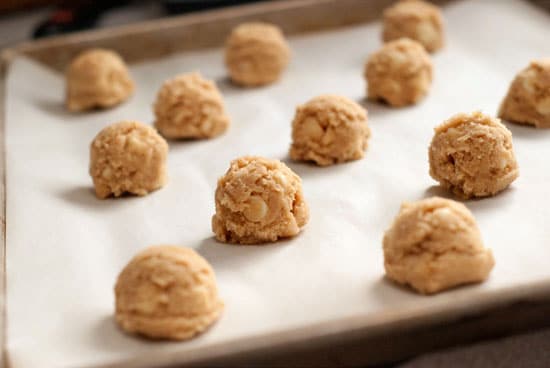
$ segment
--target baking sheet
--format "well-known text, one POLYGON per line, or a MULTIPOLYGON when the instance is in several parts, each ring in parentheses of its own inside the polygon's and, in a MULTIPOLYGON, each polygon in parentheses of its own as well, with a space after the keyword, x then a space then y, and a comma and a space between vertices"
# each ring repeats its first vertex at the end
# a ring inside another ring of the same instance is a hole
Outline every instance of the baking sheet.
POLYGON ((382 235, 404 200, 414 200, 433 195, 445 195, 428 175, 427 150, 433 127, 456 112, 477 110, 495 113, 512 77, 532 59, 550 55, 548 15, 522 1, 468 1, 453 2, 444 9, 448 32, 448 47, 434 56, 435 80, 430 95, 419 106, 396 109, 366 102, 372 135, 365 159, 327 168, 289 162, 290 125, 295 106, 321 93, 338 93, 364 103, 363 66, 367 56, 379 47, 380 23, 374 23, 290 38, 293 60, 281 83, 251 91, 234 87, 226 80, 221 49, 181 54, 131 67, 138 91, 128 103, 111 110, 79 115, 68 114, 63 107, 63 77, 24 58, 15 59, 7 77, 6 125, 7 185, 7 350, 10 367, 47 367, 144 366, 153 362, 173 364, 239 339, 304 328, 349 317, 360 317, 364 324, 398 320, 402 316, 443 310, 457 304, 493 298, 515 289, 550 280, 548 185, 550 181, 546 158, 550 156, 550 132, 511 125, 521 176, 509 189, 494 198, 465 202, 477 219, 486 244, 493 249, 497 264, 489 280, 481 285, 460 288, 431 297, 418 296, 383 279, 382 235), (162 81, 178 73, 197 70, 218 82, 233 123, 226 135, 210 141, 170 142, 169 167, 170 181, 166 187, 146 197, 100 201, 94 197, 88 172, 88 144, 102 127, 125 118, 152 122, 151 104, 162 81), (113 322, 113 286, 118 272, 136 252, 151 244, 165 243, 192 246, 213 264, 226 309, 221 319, 213 328, 193 341, 178 343, 147 341, 122 334, 113 322), (299 237, 268 246, 242 247, 220 244, 213 240, 210 228, 216 179, 226 171, 230 160, 249 153, 284 160, 301 176, 312 219, 299 237))

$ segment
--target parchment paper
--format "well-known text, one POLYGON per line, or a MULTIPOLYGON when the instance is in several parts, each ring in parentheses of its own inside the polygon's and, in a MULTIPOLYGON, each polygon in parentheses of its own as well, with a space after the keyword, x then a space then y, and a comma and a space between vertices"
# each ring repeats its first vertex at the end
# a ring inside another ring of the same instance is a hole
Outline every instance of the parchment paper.
POLYGON ((293 61, 280 83, 264 88, 245 90, 226 82, 221 49, 183 54, 131 67, 138 91, 129 102, 109 111, 75 115, 65 112, 63 105, 63 77, 25 59, 17 59, 10 67, 7 84, 7 350, 11 367, 61 367, 132 366, 170 362, 227 341, 297 328, 353 316, 369 316, 373 322, 383 315, 391 320, 421 310, 442 308, 461 302, 497 297, 500 293, 550 279, 549 183, 550 131, 510 125, 522 176, 506 191, 493 198, 465 202, 477 218, 485 243, 493 249, 497 264, 489 280, 481 285, 461 288, 432 297, 418 296, 383 279, 381 239, 403 200, 414 200, 433 195, 445 195, 428 175, 427 148, 435 126, 456 112, 477 110, 494 114, 513 76, 532 59, 550 55, 549 16, 521 1, 458 1, 445 8, 449 46, 434 56, 435 80, 429 97, 416 107, 394 109, 367 102, 372 136, 365 159, 325 169, 287 161, 291 122, 295 106, 321 93, 338 93, 362 102, 364 94, 363 66, 367 56, 379 47, 380 23, 376 23, 290 38, 293 61), (170 181, 166 187, 146 197, 99 201, 94 197, 88 172, 88 145, 100 128, 124 118, 152 122, 151 104, 162 81, 178 73, 199 69, 205 76, 217 80, 233 123, 226 135, 210 141, 170 142, 169 167, 170 181), (117 274, 135 253, 148 245, 165 243, 194 247, 213 264, 227 309, 215 327, 195 340, 182 343, 152 343, 120 333, 113 321, 113 287, 117 274), (231 159, 248 153, 285 160, 302 178, 312 217, 303 234, 294 239, 260 247, 240 247, 215 243, 210 229, 216 179, 225 172, 231 159))

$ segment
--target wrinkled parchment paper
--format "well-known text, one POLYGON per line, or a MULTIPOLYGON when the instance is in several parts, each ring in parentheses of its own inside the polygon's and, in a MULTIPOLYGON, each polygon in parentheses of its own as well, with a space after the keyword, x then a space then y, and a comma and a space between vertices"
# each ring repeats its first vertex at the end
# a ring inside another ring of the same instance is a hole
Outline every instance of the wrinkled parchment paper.
POLYGON ((429 97, 416 107, 396 109, 366 102, 372 135, 365 159, 325 169, 287 161, 291 121, 296 106, 321 93, 338 93, 362 102, 365 87, 362 75, 365 58, 380 46, 380 23, 375 23, 290 38, 293 60, 281 83, 264 88, 245 90, 232 86, 225 78, 221 49, 182 54, 131 67, 138 89, 130 101, 112 110, 75 115, 63 109, 64 77, 21 57, 10 66, 7 84, 7 350, 12 367, 56 367, 135 366, 179 361, 229 341, 298 328, 354 316, 375 324, 383 314, 389 322, 406 315, 432 313, 460 303, 472 303, 544 280, 550 282, 550 209, 549 184, 550 131, 510 125, 522 176, 506 191, 494 198, 465 202, 477 218, 486 244, 493 249, 497 264, 488 282, 429 297, 418 296, 383 279, 381 239, 402 201, 444 194, 428 174, 427 151, 433 127, 456 112, 479 110, 495 113, 512 77, 533 58, 550 56, 550 16, 522 1, 469 1, 453 2, 444 9, 448 30, 448 47, 434 56, 435 80, 429 97), (99 201, 94 197, 88 172, 88 145, 100 128, 124 118, 152 122, 151 104, 162 81, 178 73, 197 70, 218 82, 233 122, 226 135, 210 141, 170 142, 169 167, 170 180, 166 187, 146 197, 99 201), (165 243, 192 246, 213 264, 226 307, 220 322, 196 340, 182 343, 152 343, 122 334, 113 322, 113 286, 118 272, 135 253, 148 245, 165 243), (312 217, 302 234, 294 239, 262 247, 239 247, 215 243, 210 229, 216 179, 225 172, 231 159, 248 153, 285 160, 302 178, 312 217))

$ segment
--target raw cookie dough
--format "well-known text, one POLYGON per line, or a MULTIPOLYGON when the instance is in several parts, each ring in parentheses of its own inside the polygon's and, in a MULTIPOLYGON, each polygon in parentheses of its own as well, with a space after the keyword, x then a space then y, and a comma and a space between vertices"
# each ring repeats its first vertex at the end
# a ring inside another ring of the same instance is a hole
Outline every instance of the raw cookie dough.
POLYGON ((398 107, 417 103, 428 93, 432 80, 433 68, 431 58, 419 43, 405 38, 386 43, 382 48, 370 56, 366 65, 364 75, 367 81, 367 95, 369 99, 382 100, 390 105, 398 107))
POLYGON ((66 105, 68 110, 77 112, 97 108, 107 108, 118 104, 126 100, 134 92, 134 84, 130 76, 126 65, 122 58, 116 53, 112 51, 103 49, 90 49, 79 54, 71 63, 66 72, 66 105))
POLYGON ((496 119, 478 112, 469 114, 461 113, 454 116, 436 128, 429 150, 430 175, 444 187, 451 190, 457 195, 465 198, 491 196, 505 189, 518 177, 519 173, 512 143, 512 135, 509 130, 496 119))
POLYGON ((118 277, 115 287, 115 309, 116 321, 125 332, 141 334, 150 338, 181 340, 189 339, 204 331, 219 318, 223 309, 223 304, 218 295, 215 275, 209 263, 192 249, 166 245, 148 247, 136 255, 122 271, 118 277))
POLYGON ((97 198, 106 198, 112 195, 118 197, 125 193, 130 193, 142 196, 163 186, 166 181, 166 162, 168 146, 165 140, 151 127, 139 122, 131 121, 123 121, 111 125, 101 130, 91 143, 90 152, 90 167, 89 171, 94 183, 97 198))
POLYGON ((533 125, 538 128, 550 128, 550 58, 532 61, 530 65, 519 73, 515 78, 510 87, 507 95, 501 105, 499 113, 499 117, 516 123, 533 125))
POLYGON ((290 56, 290 49, 281 31, 277 26, 265 23, 254 22, 252 23, 244 23, 236 27, 232 32, 226 42, 225 51, 225 63, 232 81, 243 86, 257 86, 269 84, 279 79, 282 73, 288 64, 290 56))
POLYGON ((324 166, 362 158, 367 147, 367 141, 370 135, 370 130, 367 123, 367 111, 357 103, 347 98, 335 95, 321 95, 311 100, 305 104, 297 107, 295 117, 292 124, 292 142, 289 154, 293 160, 313 161, 319 165, 324 166))
POLYGON ((165 82, 159 91, 154 106, 154 112, 156 117, 155 126, 165 138, 212 138, 225 132, 229 125, 230 121, 225 111, 223 98, 214 82, 203 78, 199 73, 190 73, 180 75, 165 82))
POLYGON ((438 7, 425 1, 417 0, 402 0, 385 10, 383 16, 383 38, 384 42, 391 41, 403 37, 409 38, 419 42, 429 52, 434 52, 444 46, 444 28, 442 15, 438 7))
POLYGON ((484 247, 475 219, 469 210, 461 203, 437 197, 434 197, 411 203, 403 203, 399 213, 391 226, 386 232, 383 240, 384 264, 387 276, 399 284, 408 284, 421 293, 430 294, 463 284, 485 281, 494 265, 492 251, 484 247))
POLYGON ((309 212, 303 196, 301 178, 283 163, 277 160, 271 160, 259 157, 246 156, 232 161, 228 170, 218 181, 215 197, 216 212, 212 219, 212 228, 217 239, 222 242, 246 244, 257 244, 276 241, 280 238, 296 236, 309 219, 309 212))

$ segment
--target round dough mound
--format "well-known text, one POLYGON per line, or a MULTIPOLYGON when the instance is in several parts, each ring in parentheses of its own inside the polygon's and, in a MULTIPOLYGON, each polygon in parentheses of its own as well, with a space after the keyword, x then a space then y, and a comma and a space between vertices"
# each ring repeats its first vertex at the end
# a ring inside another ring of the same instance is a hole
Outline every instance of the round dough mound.
POLYGON ((434 293, 463 284, 485 281, 494 265, 494 259, 491 251, 483 246, 480 233, 473 215, 463 204, 442 198, 434 197, 411 203, 403 203, 399 213, 391 226, 386 232, 383 240, 384 264, 387 276, 398 283, 410 285, 419 292, 426 294, 434 293))
POLYGON ((118 277, 115 287, 116 311, 116 320, 122 329, 130 333, 137 333, 151 338, 181 340, 189 339, 204 331, 219 318, 223 309, 223 302, 219 299, 214 271, 206 260, 190 248, 165 245, 149 247, 136 255, 122 271, 118 277))
POLYGON ((309 219, 309 211, 303 197, 301 178, 280 161, 256 157, 246 156, 232 161, 229 169, 218 181, 215 197, 216 212, 212 219, 212 228, 217 239, 222 242, 246 244, 257 244, 276 241, 280 238, 296 236, 309 219))
POLYGON ((225 53, 225 62, 231 78, 236 83, 243 86, 258 86, 268 84, 278 80, 289 62, 290 54, 290 49, 281 31, 277 26, 270 24, 256 22, 258 23, 245 23, 238 26, 233 30, 226 42, 225 53))
POLYGON ((118 197, 125 193, 130 193, 142 196, 163 186, 166 181, 166 161, 168 150, 168 146, 165 140, 151 127, 139 122, 131 121, 123 121, 111 125, 101 130, 91 143, 90 152, 90 174, 93 180, 97 197, 106 198, 112 195, 118 197))
POLYGON ((88 110, 96 108, 107 108, 118 104, 126 100, 134 92, 134 84, 130 76, 126 65, 121 57, 116 53, 112 51, 103 49, 90 49, 79 54, 71 63, 66 72, 66 105, 68 110, 76 112, 88 110))
POLYGON ((369 99, 382 100, 390 105, 398 107, 415 104, 427 94, 431 85, 433 68, 431 58, 421 45, 414 41, 404 38, 385 44, 381 49, 370 56, 366 65, 364 75, 367 81, 367 94, 369 99))
POLYGON ((444 28, 442 15, 438 7, 425 1, 417 0, 402 0, 384 11, 383 18, 383 39, 385 43, 402 37, 406 37, 414 40, 423 45, 428 52, 434 52, 444 46, 444 28))
POLYGON ((370 130, 367 123, 367 111, 358 104, 347 98, 334 95, 321 95, 298 107, 293 122, 292 138, 293 142, 290 148, 290 157, 294 160, 313 161, 319 165, 324 166, 362 158, 367 147, 367 141, 370 135, 370 130))
POLYGON ((189 73, 180 75, 165 82, 158 93, 154 108, 156 118, 155 126, 164 137, 171 138, 211 138, 221 134, 227 130, 230 120, 226 114, 222 96, 214 82, 203 78, 199 73, 189 73))
POLYGON ((436 128, 429 150, 430 175, 444 187, 451 190, 457 195, 465 198, 491 196, 505 189, 518 177, 519 173, 512 143, 512 135, 509 130, 496 119, 478 112, 469 114, 461 113, 454 116, 436 128))
POLYGON ((534 125, 538 128, 550 128, 550 58, 532 61, 530 65, 519 73, 511 84, 507 95, 502 103, 499 114, 500 118, 514 122, 524 124, 534 125))

